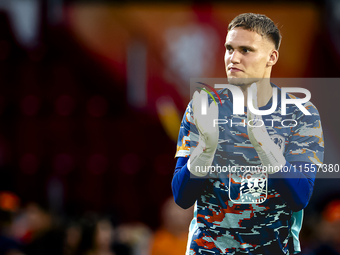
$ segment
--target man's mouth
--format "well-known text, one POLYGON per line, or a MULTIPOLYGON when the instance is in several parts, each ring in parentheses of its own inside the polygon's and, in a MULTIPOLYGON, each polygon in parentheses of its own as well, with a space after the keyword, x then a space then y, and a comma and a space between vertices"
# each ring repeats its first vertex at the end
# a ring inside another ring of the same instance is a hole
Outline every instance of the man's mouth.
POLYGON ((234 67, 230 67, 229 70, 231 72, 244 72, 242 70, 234 67))

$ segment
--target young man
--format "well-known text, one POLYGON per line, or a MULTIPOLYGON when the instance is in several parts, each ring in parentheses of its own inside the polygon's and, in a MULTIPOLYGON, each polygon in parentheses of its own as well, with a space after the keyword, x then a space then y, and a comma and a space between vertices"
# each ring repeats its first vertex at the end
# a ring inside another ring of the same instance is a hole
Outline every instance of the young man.
MULTIPOLYGON (((188 105, 181 124, 176 155, 177 163, 172 182, 173 195, 177 204, 183 208, 187 208, 195 204, 195 212, 190 228, 186 255, 209 254, 292 254, 300 251, 298 236, 302 223, 302 213, 312 194, 316 172, 315 164, 321 164, 323 160, 323 138, 320 119, 317 109, 309 102, 303 104, 309 115, 293 104, 287 104, 285 116, 281 111, 281 90, 269 81, 271 70, 277 61, 281 37, 279 30, 269 18, 263 15, 247 13, 238 16, 229 24, 226 42, 225 64, 228 82, 243 91, 245 107, 244 114, 233 114, 233 100, 244 100, 232 94, 230 89, 223 89, 213 95, 218 103, 220 98, 222 103, 217 105, 209 96, 204 112, 201 104, 208 95, 203 91, 199 93, 195 92, 193 99, 188 105), (272 109, 274 105, 275 111, 262 117, 251 112, 272 109), (219 167, 229 167, 228 173, 216 173, 219 167), (255 167, 255 170, 245 171, 248 166, 255 167)), ((291 99, 296 97, 287 94, 287 98, 291 99)))

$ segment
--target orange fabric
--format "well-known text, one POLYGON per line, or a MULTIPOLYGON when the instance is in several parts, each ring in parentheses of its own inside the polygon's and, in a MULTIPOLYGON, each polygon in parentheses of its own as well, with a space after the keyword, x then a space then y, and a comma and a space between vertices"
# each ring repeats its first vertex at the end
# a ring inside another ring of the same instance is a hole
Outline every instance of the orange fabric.
POLYGON ((181 255, 185 254, 188 235, 188 233, 184 233, 179 236, 175 236, 173 235, 169 232, 163 229, 159 230, 155 233, 154 240, 151 251, 151 255, 181 255))

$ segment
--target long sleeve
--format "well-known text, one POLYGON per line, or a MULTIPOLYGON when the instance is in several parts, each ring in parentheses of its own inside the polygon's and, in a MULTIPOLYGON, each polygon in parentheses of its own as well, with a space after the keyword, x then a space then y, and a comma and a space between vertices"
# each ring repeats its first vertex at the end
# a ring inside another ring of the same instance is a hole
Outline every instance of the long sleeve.
POLYGON ((313 191, 315 178, 317 170, 316 166, 310 163, 304 162, 293 162, 292 164, 287 161, 285 167, 280 171, 272 175, 269 175, 269 185, 271 185, 280 193, 283 198, 293 211, 298 211, 304 209, 307 205, 309 201, 313 191))
POLYGON ((276 189, 281 195, 293 211, 298 211, 306 207, 312 194, 314 186, 314 181, 316 176, 317 170, 316 164, 322 164, 324 156, 324 145, 322 128, 319 114, 315 106, 312 103, 308 102, 304 105, 312 115, 305 115, 300 111, 297 110, 294 112, 297 125, 291 128, 291 132, 284 155, 286 160, 285 170, 290 169, 290 170, 286 172, 281 170, 280 172, 273 174, 272 178, 270 178, 270 182, 274 185, 276 189), (295 170, 292 166, 296 166, 295 170))
POLYGON ((178 205, 184 209, 186 209, 193 205, 202 191, 206 177, 202 177, 204 178, 189 176, 191 175, 187 167, 188 158, 184 157, 178 157, 176 166, 172 181, 172 190, 175 201, 178 205))

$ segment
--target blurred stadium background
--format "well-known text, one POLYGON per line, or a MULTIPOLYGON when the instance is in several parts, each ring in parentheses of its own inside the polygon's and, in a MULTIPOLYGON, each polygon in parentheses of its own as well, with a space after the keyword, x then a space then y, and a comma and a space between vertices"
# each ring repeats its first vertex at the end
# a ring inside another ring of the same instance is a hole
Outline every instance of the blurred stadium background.
MULTIPOLYGON (((112 254, 183 254, 191 211, 180 211, 171 201, 171 182, 175 161, 174 157, 179 124, 189 98, 190 78, 224 78, 224 43, 228 23, 239 13, 250 12, 266 14, 278 24, 283 36, 279 61, 273 70, 273 78, 314 78, 303 86, 312 92, 312 101, 320 111, 325 137, 325 163, 339 163, 338 105, 340 58, 340 0, 316 1, 243 1, 239 3, 229 1, 217 1, 206 3, 185 1, 156 3, 43 0, 1 0, 0 5, 0 190, 1 226, 0 254, 10 254, 1 251, 1 243, 11 244, 12 250, 19 252, 20 248, 8 240, 14 240, 24 246, 23 254, 105 254, 86 248, 78 249, 84 243, 91 243, 94 235, 93 225, 108 230, 108 241, 112 254), (172 223, 181 218, 186 219, 176 224, 172 223)), ((339 254, 340 250, 340 198, 339 174, 316 180, 314 194, 306 212, 304 227, 301 235, 303 254, 339 254)))

